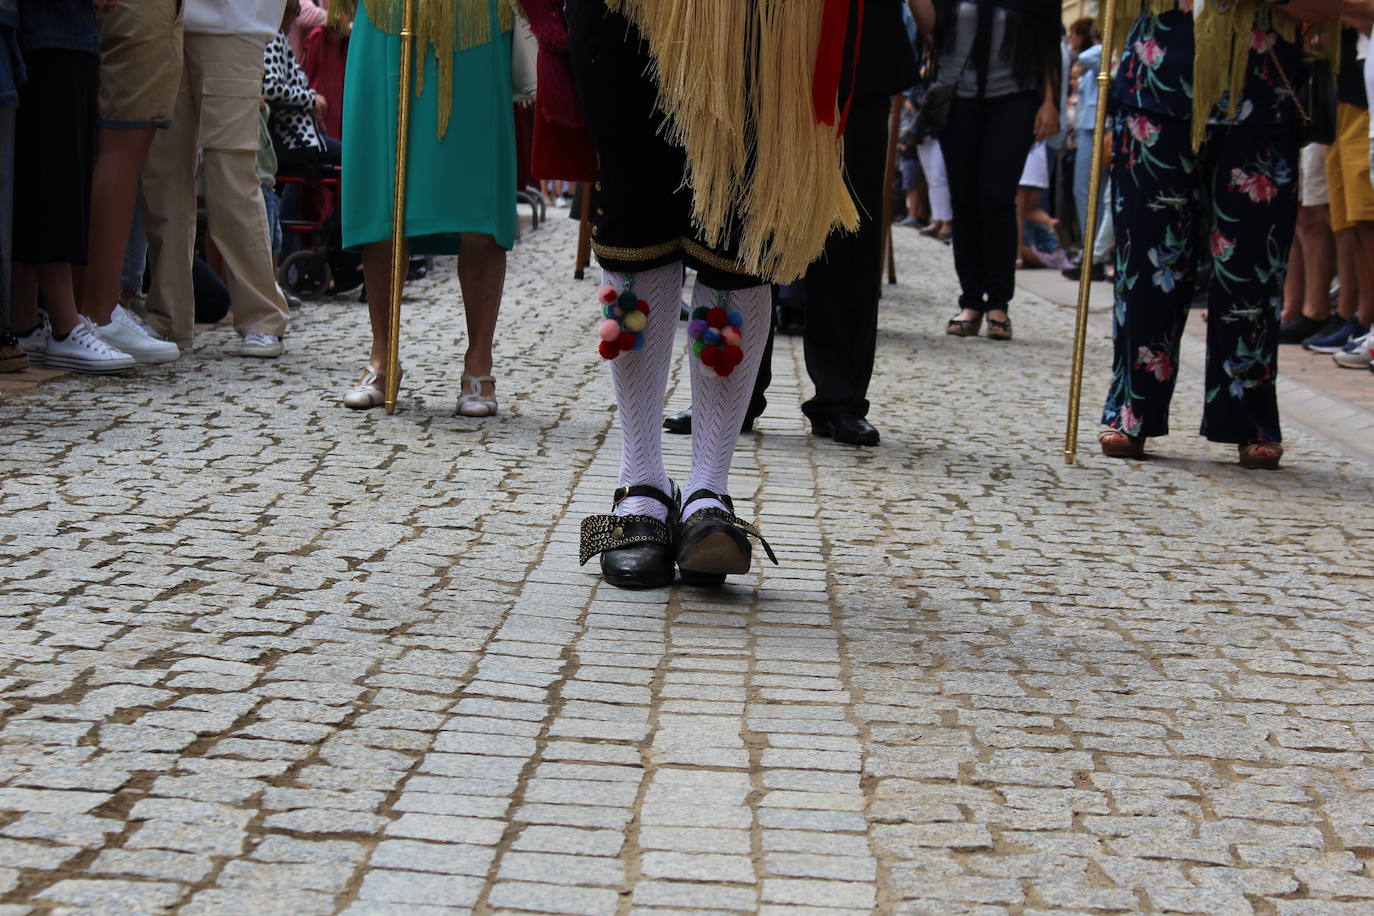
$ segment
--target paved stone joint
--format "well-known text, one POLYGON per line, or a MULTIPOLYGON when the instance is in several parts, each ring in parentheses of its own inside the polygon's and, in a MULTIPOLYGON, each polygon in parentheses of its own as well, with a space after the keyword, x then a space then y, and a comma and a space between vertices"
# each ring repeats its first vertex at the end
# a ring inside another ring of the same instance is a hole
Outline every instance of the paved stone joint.
MULTIPOLYGON (((1183 432, 1159 443, 1153 462, 1114 463, 1087 452, 1073 469, 1058 456, 1071 312, 1026 297, 1015 304, 1015 343, 944 337, 956 294, 944 246, 899 232, 902 284, 886 288, 874 414, 885 444, 863 452, 809 437, 800 415, 800 340, 779 337, 770 410, 741 442, 733 493, 779 549, 780 560, 717 591, 617 592, 576 563, 577 521, 608 506, 618 450, 605 371, 591 344, 595 280, 571 281, 572 224, 555 219, 514 252, 497 367, 503 416, 495 422, 454 417, 461 323, 451 262, 408 292, 402 409, 392 418, 336 406, 363 352, 365 309, 343 301, 306 307, 279 363, 235 360, 218 332, 179 364, 118 380, 62 379, 0 403, 6 447, 0 458, 0 702, 0 912, 247 914, 646 913, 1006 914, 1146 912, 1297 915, 1371 912, 1374 888, 1364 864, 1374 851, 1374 676, 1368 587, 1370 472, 1316 439, 1295 438, 1282 473, 1242 473, 1231 452, 1183 432)), ((1084 416, 1105 388, 1107 343, 1094 334, 1084 416)), ((1176 429, 1197 429, 1197 373, 1181 381, 1176 429)), ((668 436, 670 468, 684 472, 690 443, 668 436)), ((669 410, 686 405, 686 371, 676 366, 669 410)))

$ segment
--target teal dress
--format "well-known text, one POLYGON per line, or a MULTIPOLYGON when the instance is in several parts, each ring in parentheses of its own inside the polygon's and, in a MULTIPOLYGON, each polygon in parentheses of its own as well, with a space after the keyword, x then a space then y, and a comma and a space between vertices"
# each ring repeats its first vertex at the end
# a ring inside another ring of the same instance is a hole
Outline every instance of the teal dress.
MULTIPOLYGON (((454 54, 452 111, 444 138, 437 137, 439 69, 432 48, 415 47, 416 58, 425 60, 423 92, 411 105, 405 232, 413 254, 456 254, 459 233, 487 234, 508 251, 513 245, 516 228, 516 175, 510 32, 501 32, 497 23, 497 0, 490 0, 493 41, 454 54)), ((344 246, 353 248, 391 238, 400 50, 400 37, 380 31, 368 18, 365 2, 359 4, 352 34, 345 78, 343 131, 341 227, 344 246)))

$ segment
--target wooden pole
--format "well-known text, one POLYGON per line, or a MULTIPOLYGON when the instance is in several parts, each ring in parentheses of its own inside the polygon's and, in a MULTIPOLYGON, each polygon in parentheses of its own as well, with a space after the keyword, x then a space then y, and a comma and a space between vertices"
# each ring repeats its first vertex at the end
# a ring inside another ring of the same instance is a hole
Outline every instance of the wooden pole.
POLYGON ((396 155, 393 196, 393 218, 391 246, 389 321, 384 403, 387 415, 394 413, 399 387, 399 335, 402 291, 407 271, 405 220, 411 96, 413 76, 415 0, 404 0, 400 36, 400 63, 397 129, 395 149, 396 155))
POLYGON ((882 218, 882 225, 880 233, 880 243, 883 247, 883 259, 890 284, 896 284, 896 274, 892 243, 892 194, 901 115, 904 95, 893 95, 889 123, 889 134, 883 185, 882 218))
POLYGON ((1086 340, 1086 332, 1091 286, 1092 248, 1098 226, 1099 202, 1106 135, 1105 123, 1111 72, 1110 57, 1114 34, 1114 8, 1116 0, 1104 0, 1103 56, 1097 76, 1097 104, 1092 148, 1088 152, 1092 157, 1084 234, 1084 252, 1080 259, 1080 272, 1075 331, 1073 341, 1070 387, 1064 453, 1066 463, 1073 464, 1076 458, 1086 340))

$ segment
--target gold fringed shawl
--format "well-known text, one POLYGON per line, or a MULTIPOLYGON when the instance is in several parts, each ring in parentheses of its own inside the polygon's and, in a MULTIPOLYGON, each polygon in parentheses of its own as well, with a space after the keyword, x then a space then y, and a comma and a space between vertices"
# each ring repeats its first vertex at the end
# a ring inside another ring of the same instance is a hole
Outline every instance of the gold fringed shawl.
POLYGON ((667 139, 684 149, 688 166, 684 180, 692 190, 693 222, 708 244, 719 247, 733 231, 739 239, 739 258, 745 270, 772 282, 788 282, 802 275, 819 254, 833 228, 856 229, 859 216, 843 177, 843 144, 834 127, 814 123, 812 104, 813 70, 817 56, 824 0, 606 0, 607 7, 625 14, 648 43, 660 109, 667 115, 667 139))
MULTIPOLYGON (((1225 95, 1228 101, 1227 118, 1234 117, 1241 99, 1255 27, 1270 27, 1286 41, 1299 39, 1301 25, 1296 19, 1278 13, 1262 0, 1196 0, 1193 10, 1195 40, 1192 87, 1192 139, 1195 150, 1201 146, 1212 111, 1225 95)), ((1124 49, 1126 39, 1136 18, 1141 14, 1158 15, 1181 7, 1178 0, 1128 0, 1117 5, 1115 15, 1115 48, 1105 49, 1115 56, 1124 49)), ((1327 56, 1339 48, 1339 21, 1312 26, 1307 34, 1317 54, 1327 56)), ((1297 74, 1288 74, 1295 87, 1297 74)))
MULTIPOLYGON (((424 55, 431 47, 436 59, 439 82, 437 130, 440 138, 445 135, 452 109, 453 57, 455 50, 465 50, 487 43, 494 38, 491 20, 491 0, 416 0, 415 38, 416 42, 414 92, 418 99, 424 88, 424 55)), ((383 33, 399 35, 404 0, 333 0, 330 5, 328 22, 332 27, 353 20, 360 1, 365 7, 370 21, 383 33)), ((513 24, 512 0, 497 0, 497 24, 499 32, 511 31, 513 24)))

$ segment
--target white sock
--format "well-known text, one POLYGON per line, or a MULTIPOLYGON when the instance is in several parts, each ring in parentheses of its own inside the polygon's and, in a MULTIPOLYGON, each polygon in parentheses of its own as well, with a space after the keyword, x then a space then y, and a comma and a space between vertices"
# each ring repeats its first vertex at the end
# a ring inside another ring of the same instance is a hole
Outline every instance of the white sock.
MULTIPOLYGON (((673 263, 665 266, 631 274, 620 274, 603 271, 603 283, 621 291, 630 285, 636 295, 649 305, 642 349, 622 353, 610 361, 622 441, 622 450, 619 480, 622 486, 650 485, 671 496, 671 482, 664 465, 661 444, 663 408, 682 296, 683 272, 681 264, 673 263)), ((650 497, 628 497, 617 506, 616 515, 642 514, 666 520, 668 508, 650 497)))
MULTIPOLYGON (((769 329, 771 302, 770 288, 764 285, 726 293, 727 309, 740 312, 743 318, 741 329, 742 361, 729 376, 720 376, 689 351, 692 391, 692 464, 687 487, 683 491, 684 498, 703 488, 718 493, 727 493, 729 471, 741 426, 749 404, 769 329)), ((700 307, 710 308, 717 305, 721 292, 705 287, 698 279, 692 301, 693 312, 700 307)), ((718 500, 701 499, 683 507, 684 519, 693 511, 709 507, 725 508, 718 500)))

